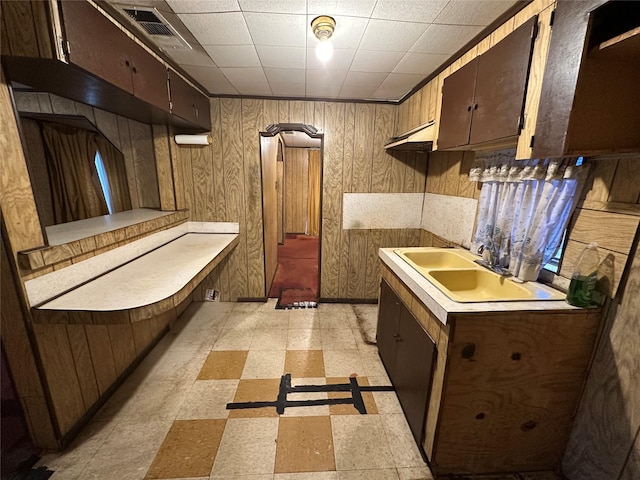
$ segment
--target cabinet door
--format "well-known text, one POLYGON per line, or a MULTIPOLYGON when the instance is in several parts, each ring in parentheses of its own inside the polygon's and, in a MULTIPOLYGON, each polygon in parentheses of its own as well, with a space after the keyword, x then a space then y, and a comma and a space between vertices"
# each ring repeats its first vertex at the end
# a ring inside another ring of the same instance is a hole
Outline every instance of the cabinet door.
POLYGON ((422 442, 427 410, 428 397, 430 390, 436 350, 436 344, 422 327, 418 321, 404 305, 402 305, 399 326, 396 358, 393 383, 407 420, 416 442, 420 445, 422 442))
MULTIPOLYGON (((393 377, 396 361, 396 355, 398 328, 400 317, 401 301, 384 279, 381 284, 376 340, 380 357, 390 376, 393 377)), ((395 380, 391 377, 392 384, 395 380)))
POLYGON ((170 112, 169 103, 169 94, 168 87, 167 70, 165 66, 137 44, 133 43, 130 45, 129 56, 133 81, 133 92, 135 96, 146 102, 158 107, 167 112, 170 112))
POLYGON ((202 127, 208 130, 211 128, 210 109, 209 99, 203 95, 177 75, 174 71, 169 70, 169 76, 171 99, 172 108, 171 113, 191 123, 202 127))
POLYGON ((474 101, 474 91, 478 59, 476 58, 455 72, 444 80, 442 91, 442 103, 437 148, 442 149, 457 147, 468 144, 472 115, 472 108, 474 101))
POLYGON ((516 136, 520 131, 527 82, 534 38, 534 31, 538 17, 533 17, 485 53, 479 58, 476 79, 473 113, 469 143, 476 144, 516 136))
POLYGON ((86 1, 65 1, 60 3, 62 10, 64 30, 66 38, 69 43, 69 62, 110 83, 129 93, 133 94, 133 83, 128 55, 131 46, 134 42, 129 38, 115 25, 106 18, 86 1))

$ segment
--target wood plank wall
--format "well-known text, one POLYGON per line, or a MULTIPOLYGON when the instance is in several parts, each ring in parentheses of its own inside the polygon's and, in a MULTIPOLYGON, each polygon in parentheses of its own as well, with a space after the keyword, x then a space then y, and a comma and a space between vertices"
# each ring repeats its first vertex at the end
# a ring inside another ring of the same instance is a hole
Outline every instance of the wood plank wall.
POLYGON ((57 444, 53 421, 49 414, 45 393, 45 388, 40 379, 37 361, 35 356, 28 331, 29 324, 25 317, 19 291, 16 287, 18 282, 11 273, 9 255, 5 246, 6 238, 0 240, 1 254, 0 265, 1 283, 2 287, 0 290, 2 307, 0 311, 1 316, 2 344, 12 371, 17 393, 23 408, 25 419, 32 437, 37 445, 43 448, 57 448, 57 444))
POLYGON ((614 256, 614 298, 608 307, 604 328, 563 461, 563 472, 571 480, 595 480, 605 478, 635 478, 638 474, 639 453, 637 439, 640 433, 640 384, 636 379, 640 366, 640 357, 636 354, 640 340, 640 325, 638 321, 640 309, 640 250, 638 246, 640 211, 640 173, 637 167, 640 155, 587 160, 592 164, 592 174, 587 186, 588 190, 572 222, 560 272, 564 276, 570 277, 577 257, 587 243, 597 240, 601 259, 608 254, 614 256))
MULTIPOLYGON (((161 208, 154 151, 154 138, 151 126, 52 94, 31 92, 14 92, 16 105, 18 112, 63 115, 84 116, 112 143, 122 152, 124 156, 132 208, 161 208)), ((29 145, 28 155, 37 155, 42 149, 33 148, 29 145)))
POLYGON ((612 278, 607 289, 610 296, 615 296, 625 271, 640 222, 640 174, 637 169, 640 155, 618 157, 594 158, 585 160, 591 165, 590 176, 581 202, 578 206, 569 227, 565 249, 560 266, 560 275, 569 279, 573 272, 579 256, 583 249, 591 242, 597 242, 601 261, 608 256, 613 263, 612 278))
MULTIPOLYGON (((470 182, 468 177, 475 155, 474 151, 466 151, 444 152, 437 151, 429 153, 425 192, 435 194, 479 199, 481 184, 477 182, 470 182)), ((419 246, 428 246, 441 247, 460 246, 455 243, 440 237, 422 228, 421 232, 419 246)))
POLYGON ((419 245, 420 229, 396 230, 342 230, 342 197, 344 192, 404 192, 424 193, 426 173, 426 155, 411 153, 387 153, 382 146, 395 129, 395 105, 302 101, 211 98, 212 128, 212 144, 205 147, 180 146, 175 148, 174 180, 177 192, 184 192, 184 199, 176 195, 178 208, 190 208, 192 221, 236 221, 240 223, 240 243, 212 283, 218 282, 224 299, 234 301, 238 298, 259 298, 265 295, 262 199, 260 179, 259 132, 271 124, 280 122, 305 123, 324 131, 321 252, 321 297, 327 299, 377 299, 379 281, 377 254, 378 247, 419 245))
POLYGON ((56 58, 54 39, 51 31, 48 26, 49 8, 49 3, 41 0, 31 0, 33 1, 3 2, 0 5, 1 12, 0 17, 1 22, 0 29, 3 55, 9 55, 48 58, 56 58))
POLYGON ((308 211, 308 150, 305 148, 285 148, 284 155, 284 193, 285 191, 284 203, 285 233, 298 233, 302 234, 307 231, 308 211))

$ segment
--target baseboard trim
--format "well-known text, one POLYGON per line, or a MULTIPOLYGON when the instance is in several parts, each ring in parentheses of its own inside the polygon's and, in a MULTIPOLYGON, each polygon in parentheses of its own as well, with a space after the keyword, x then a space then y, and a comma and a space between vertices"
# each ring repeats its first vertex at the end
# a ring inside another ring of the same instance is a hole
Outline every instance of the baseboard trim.
POLYGON ((319 299, 319 303, 332 303, 355 304, 377 304, 379 299, 368 299, 346 298, 326 298, 322 297, 319 299))

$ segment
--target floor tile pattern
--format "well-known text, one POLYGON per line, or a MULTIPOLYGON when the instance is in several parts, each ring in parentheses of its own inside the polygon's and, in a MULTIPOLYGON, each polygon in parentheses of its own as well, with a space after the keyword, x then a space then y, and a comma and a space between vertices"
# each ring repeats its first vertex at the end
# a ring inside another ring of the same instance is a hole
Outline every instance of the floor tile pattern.
MULTIPOLYGON (((394 392, 362 392, 367 414, 362 416, 350 405, 287 407, 284 414, 278 416, 274 407, 228 411, 226 404, 232 402, 273 401, 277 398, 281 376, 290 372, 293 385, 323 385, 329 383, 347 383, 355 375, 360 385, 386 386, 390 383, 374 346, 376 305, 322 304, 311 310, 274 310, 275 298, 266 303, 232 303, 210 302, 192 304, 172 327, 168 333, 95 416, 65 451, 44 456, 38 466, 46 466, 55 472, 51 480, 142 480, 146 479, 189 480, 423 480, 432 478, 416 446, 394 392)), ((288 400, 326 399, 350 396, 348 392, 289 393, 288 400)))

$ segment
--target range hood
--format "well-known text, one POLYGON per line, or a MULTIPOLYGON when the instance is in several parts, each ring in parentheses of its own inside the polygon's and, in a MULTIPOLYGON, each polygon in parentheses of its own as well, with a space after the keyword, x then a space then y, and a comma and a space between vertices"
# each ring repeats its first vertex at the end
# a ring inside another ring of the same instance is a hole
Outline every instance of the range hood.
POLYGON ((401 136, 391 138, 389 142, 385 145, 385 149, 389 150, 406 151, 431 151, 434 138, 434 134, 435 128, 434 121, 432 121, 415 128, 401 136))

